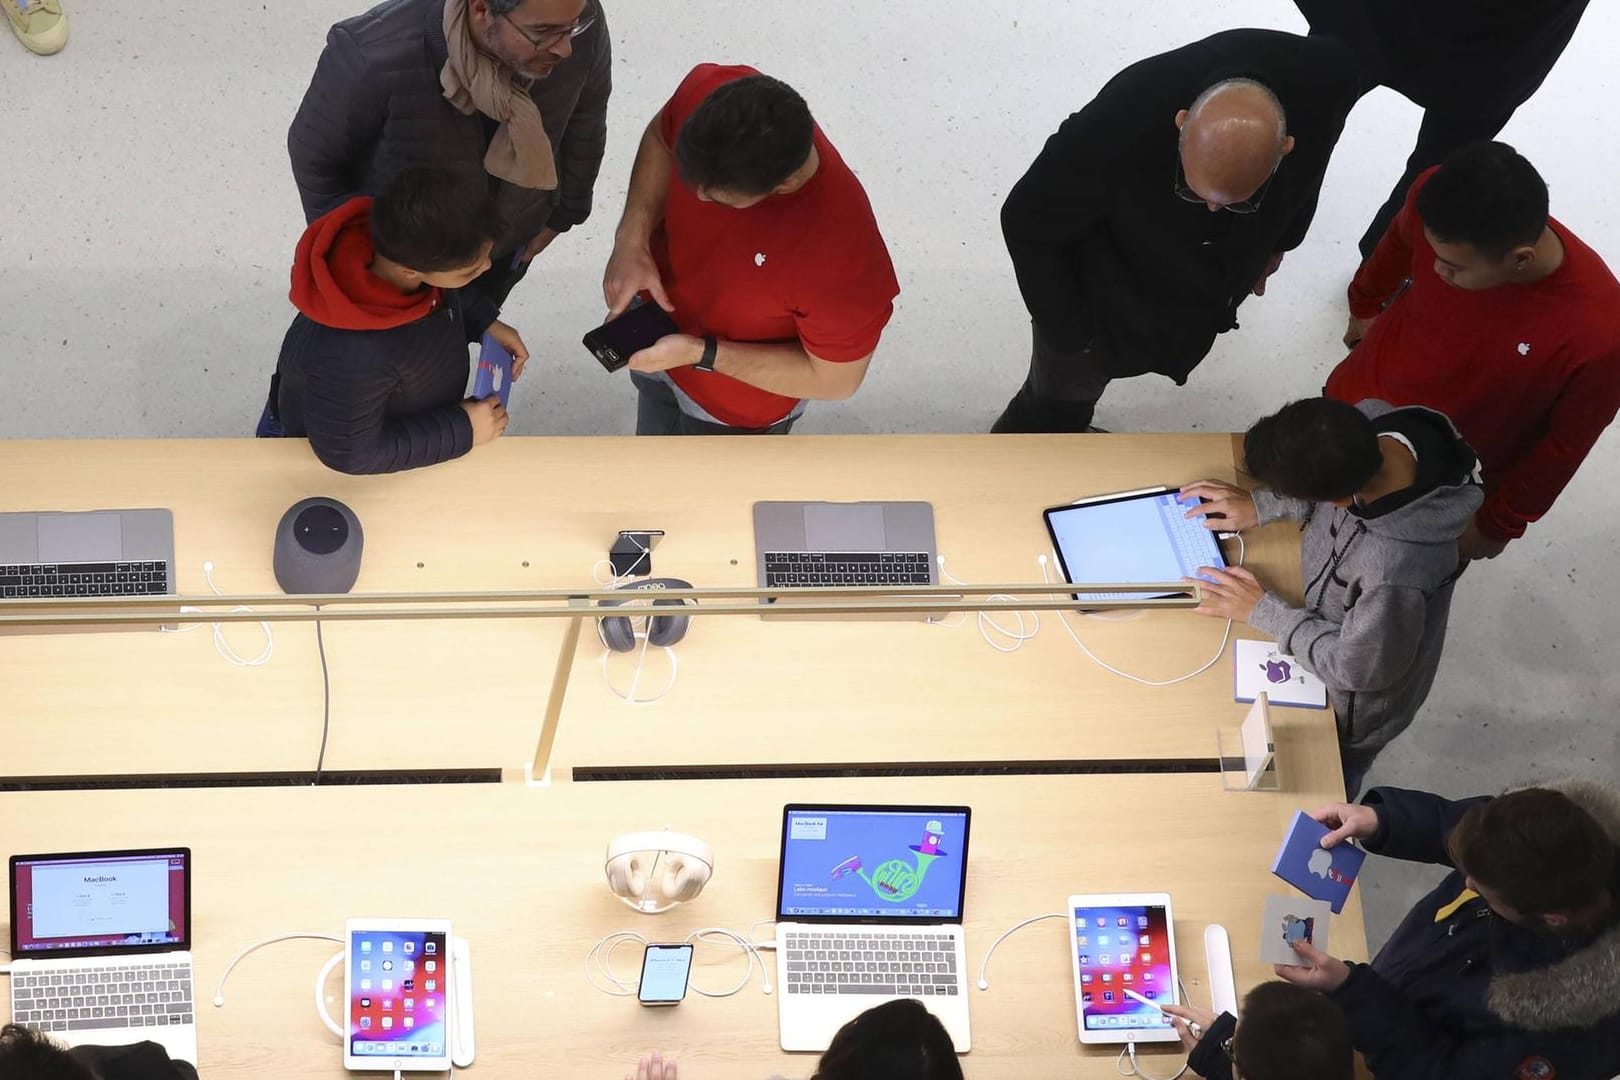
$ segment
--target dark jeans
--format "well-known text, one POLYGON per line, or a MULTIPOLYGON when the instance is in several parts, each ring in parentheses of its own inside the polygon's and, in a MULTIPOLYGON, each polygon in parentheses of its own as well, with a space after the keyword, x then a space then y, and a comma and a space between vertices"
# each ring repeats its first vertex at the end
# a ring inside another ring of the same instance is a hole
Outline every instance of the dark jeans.
POLYGON ((1032 349, 1029 373, 1020 389, 991 428, 992 433, 1083 433, 1091 429, 1095 408, 1111 379, 1105 368, 1104 359, 1093 345, 1077 350, 1059 349, 1046 340, 1038 326, 1032 325, 1032 349))
POLYGON ((1344 783, 1346 791, 1346 801, 1352 803, 1356 802, 1366 777, 1374 761, 1383 748, 1367 751, 1353 751, 1340 747, 1344 783))
POLYGON ((254 433, 257 438, 276 438, 287 437, 287 433, 277 414, 277 401, 279 389, 279 372, 272 376, 268 396, 254 433))
POLYGON ((688 415, 681 410, 673 389, 662 380, 631 372, 631 378, 638 391, 636 435, 784 435, 790 432, 797 418, 791 417, 765 428, 753 429, 708 422, 688 415))
POLYGON ((494 302, 497 307, 503 307, 511 291, 526 275, 532 263, 524 262, 515 267, 511 265, 513 255, 509 253, 493 260, 490 268, 465 287, 471 290, 476 290, 494 302))

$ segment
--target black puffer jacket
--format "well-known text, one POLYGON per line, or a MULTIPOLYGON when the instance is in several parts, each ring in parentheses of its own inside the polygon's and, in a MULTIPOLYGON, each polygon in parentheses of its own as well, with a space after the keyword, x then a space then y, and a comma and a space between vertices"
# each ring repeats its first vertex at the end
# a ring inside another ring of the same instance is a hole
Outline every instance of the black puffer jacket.
POLYGON ((463 115, 444 98, 439 76, 448 55, 443 29, 444 0, 389 0, 369 11, 333 25, 309 88, 288 132, 288 148, 307 221, 312 221, 359 194, 378 195, 394 175, 409 168, 432 167, 488 179, 508 227, 494 248, 493 263, 500 267, 547 226, 562 232, 587 219, 606 141, 606 111, 611 88, 611 44, 607 24, 596 0, 586 6, 597 22, 573 41, 573 55, 530 89, 552 143, 560 182, 555 192, 521 188, 487 175, 482 160, 498 124, 480 114, 463 115))

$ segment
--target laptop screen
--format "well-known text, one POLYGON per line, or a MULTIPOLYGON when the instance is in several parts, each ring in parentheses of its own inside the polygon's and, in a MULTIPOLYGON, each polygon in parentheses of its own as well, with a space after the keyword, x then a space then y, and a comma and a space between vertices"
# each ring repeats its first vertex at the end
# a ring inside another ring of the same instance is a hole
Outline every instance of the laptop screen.
POLYGON ((11 918, 13 959, 40 958, 93 954, 184 951, 189 948, 189 848, 54 855, 12 856, 11 861, 11 918))
POLYGON ((961 922, 970 814, 967 807, 791 806, 785 807, 777 916, 782 921, 896 922, 915 923, 961 922))

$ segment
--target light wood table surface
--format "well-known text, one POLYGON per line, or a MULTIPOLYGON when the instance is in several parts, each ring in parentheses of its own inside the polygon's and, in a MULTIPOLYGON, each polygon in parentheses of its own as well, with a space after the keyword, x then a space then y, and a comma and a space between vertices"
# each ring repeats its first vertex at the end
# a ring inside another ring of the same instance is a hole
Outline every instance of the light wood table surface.
MULTIPOLYGON (((311 1013, 311 985, 335 945, 305 941, 273 945, 248 957, 231 976, 222 1010, 209 1006, 224 966, 241 946, 294 930, 340 934, 347 916, 447 917, 472 944, 478 1059, 469 1076, 618 1080, 635 1056, 657 1046, 679 1058, 683 1080, 746 1080, 810 1074, 814 1058, 778 1051, 777 998, 763 995, 757 976, 737 997, 713 1000, 692 995, 677 1008, 654 1010, 598 993, 584 979, 590 945, 612 930, 635 929, 655 940, 677 940, 698 927, 718 925, 742 931, 773 914, 781 808, 786 801, 968 803, 974 811, 966 913, 974 1049, 965 1062, 972 1080, 1114 1076, 1114 1052, 1078 1046, 1065 924, 1053 919, 1018 931, 995 952, 988 993, 973 989, 984 954, 999 933, 1028 916, 1060 911, 1073 891, 1163 890, 1173 896, 1181 975, 1194 1004, 1210 1001, 1200 934, 1213 921, 1230 929, 1240 991, 1271 975, 1256 959, 1263 898, 1287 889, 1266 870, 1292 811, 1325 801, 1338 781, 1337 763, 1315 731, 1284 721, 1278 733, 1289 794, 1225 794, 1209 774, 569 783, 543 790, 516 785, 43 792, 0 794, 0 829, 12 851, 67 851, 187 843, 194 851, 193 914, 202 1074, 210 1080, 342 1075, 338 1044, 311 1013), (615 834, 667 825, 708 839, 716 849, 717 875, 699 899, 662 917, 637 916, 610 894, 601 875, 605 845, 615 834)), ((700 944, 693 981, 720 990, 741 977, 740 952, 700 944)), ((1365 958, 1360 901, 1355 896, 1331 932, 1336 954, 1365 958)), ((1180 1058, 1158 1048, 1144 1052, 1145 1066, 1159 1076, 1174 1073, 1180 1058)), ((619 951, 620 973, 631 979, 640 955, 632 948, 619 951)), ((333 1005, 342 997, 340 974, 326 988, 333 1005)))
MULTIPOLYGON (((1049 550, 1040 510, 1085 495, 1234 474, 1230 435, 792 437, 776 439, 507 438, 443 466, 386 476, 353 478, 324 469, 300 440, 0 441, 0 510, 169 506, 175 511, 179 591, 206 594, 201 564, 211 560, 217 585, 232 595, 277 591, 269 562, 274 526, 290 504, 311 494, 338 497, 358 512, 366 538, 358 592, 584 587, 619 528, 664 528, 654 572, 712 586, 754 584, 751 506, 757 499, 925 499, 935 506, 938 540, 951 574, 975 583, 1039 581, 1038 555, 1049 550)), ((1040 634, 1013 655, 993 651, 973 627, 900 622, 769 622, 737 616, 697 619, 679 650, 680 678, 660 702, 632 707, 609 692, 591 630, 575 662, 554 763, 558 767, 1212 758, 1216 724, 1236 724, 1229 658, 1182 685, 1150 689, 1110 675, 1084 657, 1056 617, 1043 617, 1040 634)), ((183 635, 134 632, 0 638, 0 685, 5 686, 9 776, 310 770, 320 742, 323 693, 312 624, 277 626, 273 659, 260 668, 232 668, 216 655, 207 628, 183 635)), ((563 624, 558 621, 326 624, 332 691, 328 769, 519 768, 531 757, 563 624)), ((1104 660, 1156 680, 1191 671, 1215 655, 1223 624, 1182 610, 1115 622, 1070 617, 1077 634, 1104 660)), ((1250 538, 1247 563, 1288 594, 1298 594, 1297 533, 1283 524, 1250 538)), ((263 645, 256 626, 225 629, 238 652, 253 656, 263 645)), ((662 658, 651 657, 641 683, 644 694, 664 685, 662 658)), ((608 675, 624 689, 633 663, 615 657, 608 675)))

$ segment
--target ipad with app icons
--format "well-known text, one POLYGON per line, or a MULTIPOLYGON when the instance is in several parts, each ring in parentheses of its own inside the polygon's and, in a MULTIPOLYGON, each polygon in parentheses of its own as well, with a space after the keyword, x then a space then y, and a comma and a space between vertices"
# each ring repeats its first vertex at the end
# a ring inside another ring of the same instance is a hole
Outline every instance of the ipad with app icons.
POLYGON ((352 918, 346 924, 344 1067, 356 1071, 405 1071, 446 1072, 451 1068, 450 975, 451 926, 448 920, 352 918))
POLYGON ((1079 1041, 1084 1044, 1175 1042, 1180 1040, 1168 1017, 1150 1003, 1179 1004, 1172 912, 1168 893, 1125 893, 1078 895, 1068 897, 1069 946, 1074 977, 1079 1041))

